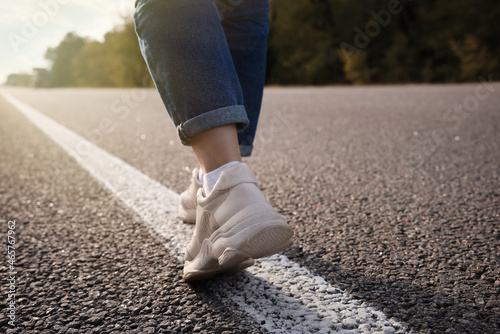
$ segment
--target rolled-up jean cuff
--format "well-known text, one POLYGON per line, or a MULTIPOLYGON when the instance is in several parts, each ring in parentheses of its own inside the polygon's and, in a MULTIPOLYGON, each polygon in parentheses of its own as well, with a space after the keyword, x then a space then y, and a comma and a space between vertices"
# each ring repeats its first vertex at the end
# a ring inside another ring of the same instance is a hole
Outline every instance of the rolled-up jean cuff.
POLYGON ((178 134, 183 145, 190 145, 191 138, 197 134, 206 130, 216 127, 229 124, 235 124, 238 131, 244 130, 249 124, 249 121, 244 105, 234 105, 209 111, 188 120, 177 126, 178 134))
POLYGON ((248 145, 239 145, 240 151, 240 155, 243 157, 247 157, 251 156, 253 148, 253 144, 252 146, 248 145))

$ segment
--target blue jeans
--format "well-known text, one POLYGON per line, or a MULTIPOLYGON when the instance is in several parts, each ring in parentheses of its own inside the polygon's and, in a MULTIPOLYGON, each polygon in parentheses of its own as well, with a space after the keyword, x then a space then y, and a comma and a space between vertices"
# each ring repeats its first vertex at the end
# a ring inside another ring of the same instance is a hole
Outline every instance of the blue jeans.
POLYGON ((141 49, 153 79, 168 112, 177 129, 182 143, 188 146, 192 137, 205 130, 227 124, 236 124, 241 154, 248 157, 251 153, 261 106, 265 76, 266 50, 269 25, 269 0, 137 0, 134 19, 141 49))

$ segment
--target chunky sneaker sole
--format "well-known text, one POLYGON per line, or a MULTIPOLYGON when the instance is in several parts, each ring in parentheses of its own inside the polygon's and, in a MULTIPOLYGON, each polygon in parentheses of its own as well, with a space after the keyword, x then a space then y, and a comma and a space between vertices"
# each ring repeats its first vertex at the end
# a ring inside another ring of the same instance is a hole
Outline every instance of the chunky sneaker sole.
POLYGON ((193 237, 186 250, 184 270, 184 280, 191 281, 205 279, 220 273, 233 273, 253 265, 256 259, 278 253, 286 249, 292 245, 293 231, 281 217, 269 204, 257 185, 257 180, 246 164, 240 163, 222 171, 213 191, 206 197, 202 189, 198 189, 196 226, 193 237))
POLYGON ((220 273, 234 273, 253 265, 256 259, 272 255, 285 250, 293 244, 292 239, 293 231, 272 207, 259 203, 248 207, 240 212, 212 234, 209 238, 203 241, 200 251, 192 261, 186 261, 184 268, 184 280, 191 281, 205 279, 220 273), (248 213, 260 211, 260 214, 254 214, 248 217, 248 213), (241 220, 242 216, 247 218, 241 220))

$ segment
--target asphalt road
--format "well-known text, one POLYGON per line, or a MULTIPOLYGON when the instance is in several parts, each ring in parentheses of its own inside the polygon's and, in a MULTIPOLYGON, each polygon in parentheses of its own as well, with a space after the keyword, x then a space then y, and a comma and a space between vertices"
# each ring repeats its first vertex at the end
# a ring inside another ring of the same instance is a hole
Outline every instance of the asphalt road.
MULTIPOLYGON (((254 155, 245 161, 253 168, 267 197, 295 230, 295 245, 284 255, 330 283, 405 325, 408 332, 435 333, 500 333, 500 186, 500 84, 477 84, 462 85, 301 88, 267 88, 254 155)), ((181 280, 181 264, 148 229, 144 223, 0 95, 0 219, 4 251, 7 255, 9 221, 16 220, 16 327, 11 328, 6 307, 9 284, 2 285, 2 307, 0 326, 12 333, 143 332, 265 333, 265 329, 255 319, 241 315, 227 297, 213 291, 214 281, 188 285, 181 280)), ((9 89, 5 91, 178 193, 186 187, 195 161, 190 150, 179 143, 174 129, 155 90, 83 89, 9 89)), ((1 263, 2 273, 9 271, 7 260, 1 263)))

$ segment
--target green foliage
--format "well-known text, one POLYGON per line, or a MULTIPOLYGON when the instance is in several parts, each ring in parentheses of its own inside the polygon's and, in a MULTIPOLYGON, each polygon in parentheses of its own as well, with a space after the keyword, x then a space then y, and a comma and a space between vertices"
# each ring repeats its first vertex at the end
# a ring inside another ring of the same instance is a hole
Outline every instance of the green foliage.
POLYGON ((109 61, 109 77, 115 86, 120 87, 128 87, 143 86, 145 82, 149 82, 149 73, 139 47, 134 24, 131 19, 127 19, 122 27, 116 28, 105 35, 105 41, 103 45, 107 50, 109 55, 108 59, 113 61, 109 61))
POLYGON ((340 58, 333 47, 335 36, 331 34, 333 22, 329 0, 318 0, 313 2, 306 0, 296 0, 292 2, 284 0, 273 0, 271 4, 270 20, 271 24, 269 39, 268 81, 272 83, 289 84, 303 83, 308 84, 324 84, 332 82, 336 76, 341 75, 342 64, 340 58))
POLYGON ((355 85, 359 85, 368 83, 371 81, 370 70, 367 63, 367 54, 360 52, 351 56, 349 60, 343 55, 344 63, 343 67, 346 78, 355 85))
POLYGON ((46 59, 52 62, 52 66, 51 70, 53 77, 53 86, 74 86, 76 81, 72 69, 72 60, 80 51, 87 41, 83 38, 71 32, 66 35, 62 41, 57 47, 48 49, 45 55, 46 59))
POLYGON ((497 64, 498 63, 486 46, 480 44, 475 36, 469 34, 466 35, 464 40, 451 40, 450 43, 451 48, 460 60, 461 73, 460 74, 460 79, 466 80, 481 72, 490 73, 494 71, 497 64))
POLYGON ((376 83, 434 82, 475 81, 479 75, 493 74, 496 79, 500 73, 500 7, 495 0, 399 0, 296 0, 292 2, 281 0, 271 0, 271 32, 269 40, 268 81, 275 84, 306 84, 351 82, 355 84, 376 83))
POLYGON ((76 86, 101 87, 113 86, 113 83, 110 78, 108 65, 109 61, 109 54, 104 44, 96 41, 93 41, 86 44, 76 56, 72 59, 72 70, 76 79, 76 86))
POLYGON ((142 57, 135 32, 135 28, 132 19, 126 18, 121 26, 115 28, 106 34, 103 42, 89 41, 73 34, 68 34, 58 47, 47 51, 46 57, 52 61, 52 71, 54 75, 54 86, 104 87, 125 87, 148 86, 152 85, 148 69, 142 57), (83 42, 79 44, 75 44, 76 39, 83 42))

